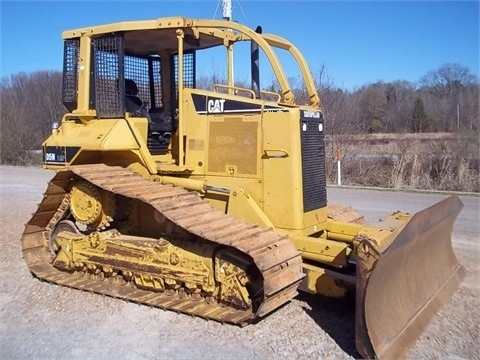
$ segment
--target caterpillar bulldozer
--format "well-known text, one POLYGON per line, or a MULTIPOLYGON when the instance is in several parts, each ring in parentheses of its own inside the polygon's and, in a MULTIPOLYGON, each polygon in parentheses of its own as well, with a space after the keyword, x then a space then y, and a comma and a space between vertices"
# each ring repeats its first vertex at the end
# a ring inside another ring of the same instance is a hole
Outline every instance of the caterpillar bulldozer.
POLYGON ((312 75, 300 51, 286 39, 230 21, 175 17, 141 21, 122 22, 65 31, 61 34, 64 42, 62 100, 68 112, 52 126, 52 133, 43 144, 43 168, 56 170, 22 236, 22 254, 31 272, 40 280, 231 324, 248 325, 292 300, 301 291, 340 298, 350 296, 355 297, 356 347, 364 358, 397 358, 405 355, 428 323, 459 285, 465 272, 453 253, 451 238, 452 227, 463 203, 454 195, 416 214, 396 212, 377 224, 369 224, 351 207, 327 203, 325 164, 325 118, 312 75), (227 70, 224 79, 208 84, 198 71, 204 55, 224 59, 227 70), (301 72, 304 93, 293 91, 280 60, 279 51, 290 56, 301 72), (276 86, 260 87, 260 55, 274 76, 276 86), (240 84, 234 80, 234 69, 248 68, 252 84, 240 84), (246 59, 233 56, 242 43, 248 47, 246 59))

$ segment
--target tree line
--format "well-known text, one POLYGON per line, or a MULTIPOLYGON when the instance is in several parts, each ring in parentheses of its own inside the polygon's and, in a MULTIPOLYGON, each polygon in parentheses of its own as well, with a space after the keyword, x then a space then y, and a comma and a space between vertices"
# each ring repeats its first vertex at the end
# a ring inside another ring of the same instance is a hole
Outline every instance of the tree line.
MULTIPOLYGON (((448 63, 425 74, 418 83, 398 81, 388 83, 380 82, 365 85, 357 89, 348 91, 337 86, 332 78, 323 66, 315 75, 316 87, 321 98, 326 120, 326 136, 357 134, 395 133, 420 133, 435 132, 476 134, 477 139, 480 130, 479 89, 479 79, 467 68, 458 64, 448 63)), ((0 159, 2 164, 21 165, 31 165, 38 157, 35 153, 50 133, 53 122, 59 122, 66 111, 61 100, 62 73, 58 71, 41 71, 30 73, 20 73, 0 78, 1 129, 0 134, 0 159)), ((297 99, 308 101, 305 89, 292 78, 291 83, 297 99)), ((201 78, 198 85, 221 81, 217 73, 201 78)), ((273 84, 271 90, 275 90, 273 84)), ((332 171, 330 177, 334 176, 332 171)))
POLYGON ((62 73, 57 71, 41 71, 32 73, 20 73, 0 78, 0 114, 1 118, 0 139, 0 156, 1 164, 18 165, 29 165, 39 160, 34 151, 41 149, 41 145, 51 132, 52 124, 60 121, 66 110, 62 102, 61 97, 62 73))
POLYGON ((480 131, 479 94, 479 80, 468 68, 454 63, 447 63, 437 69, 430 71, 422 77, 418 83, 399 81, 389 83, 379 82, 366 85, 354 91, 344 91, 336 87, 324 70, 320 70, 317 76, 317 87, 321 96, 326 117, 328 121, 328 128, 331 134, 366 133, 399 133, 480 131))

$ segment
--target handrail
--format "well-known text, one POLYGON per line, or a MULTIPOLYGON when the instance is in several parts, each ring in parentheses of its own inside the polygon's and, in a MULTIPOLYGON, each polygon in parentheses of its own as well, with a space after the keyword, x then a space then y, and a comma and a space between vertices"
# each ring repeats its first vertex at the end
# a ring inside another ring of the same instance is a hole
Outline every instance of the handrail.
MULTIPOLYGON (((251 93, 253 97, 251 98, 256 99, 256 96, 254 91, 250 89, 236 86, 233 86, 221 84, 214 84, 213 86, 213 90, 214 92, 218 92, 216 88, 224 88, 230 90, 234 90, 247 92, 251 93)), ((237 93, 236 95, 238 95, 237 93)))
POLYGON ((279 94, 276 92, 269 91, 263 90, 262 91, 261 89, 260 94, 271 95, 276 96, 277 98, 277 102, 280 102, 281 98, 280 94, 279 94))

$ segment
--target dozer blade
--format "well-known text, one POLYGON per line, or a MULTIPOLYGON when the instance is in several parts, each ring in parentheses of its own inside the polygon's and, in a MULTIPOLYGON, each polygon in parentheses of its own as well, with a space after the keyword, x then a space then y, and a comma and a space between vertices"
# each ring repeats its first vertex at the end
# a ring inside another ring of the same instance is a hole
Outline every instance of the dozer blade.
POLYGON ((416 214, 403 226, 393 233, 389 245, 374 249, 371 241, 365 240, 359 243, 357 257, 356 348, 364 358, 392 358, 397 359, 405 356, 408 351, 425 329, 432 318, 455 291, 465 274, 465 270, 458 262, 454 254, 451 243, 451 236, 453 224, 463 205, 458 196, 452 196, 416 214))

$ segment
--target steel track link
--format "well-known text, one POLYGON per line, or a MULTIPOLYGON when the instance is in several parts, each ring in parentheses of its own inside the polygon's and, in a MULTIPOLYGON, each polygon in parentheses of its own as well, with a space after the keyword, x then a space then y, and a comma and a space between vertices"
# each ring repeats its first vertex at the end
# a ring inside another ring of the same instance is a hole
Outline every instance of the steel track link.
POLYGON ((58 173, 49 183, 36 212, 26 225, 22 238, 22 249, 24 258, 30 271, 39 279, 65 286, 97 293, 182 313, 232 324, 245 325, 283 305, 297 295, 297 288, 303 277, 301 256, 288 237, 279 235, 272 230, 249 224, 233 218, 214 208, 199 196, 182 188, 151 181, 121 167, 97 164, 73 166, 58 173), (172 295, 111 283, 105 280, 90 279, 79 274, 60 271, 51 264, 52 259, 48 247, 48 237, 51 230, 67 211, 65 201, 68 197, 69 190, 78 176, 107 191, 140 201, 148 204, 179 227, 208 241, 233 248, 251 257, 263 278, 263 300, 255 313, 251 310, 240 310, 221 304, 209 304, 203 299, 182 298, 172 295))

